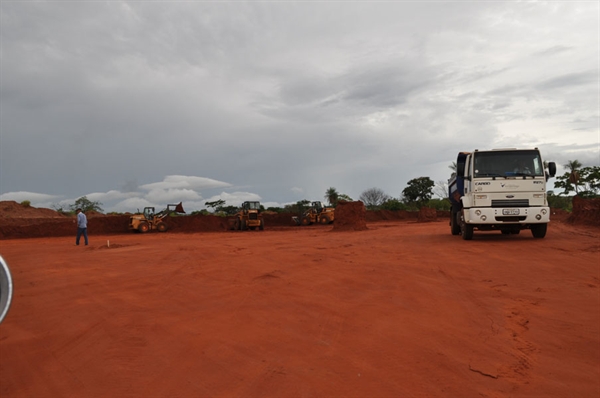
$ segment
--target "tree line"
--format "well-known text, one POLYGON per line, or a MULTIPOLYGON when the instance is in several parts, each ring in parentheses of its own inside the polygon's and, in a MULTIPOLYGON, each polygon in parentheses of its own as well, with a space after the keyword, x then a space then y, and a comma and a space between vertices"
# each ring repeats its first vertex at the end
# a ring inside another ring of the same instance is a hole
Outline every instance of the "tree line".
MULTIPOLYGON (((358 199, 363 202, 367 210, 387 210, 396 211, 400 210, 415 211, 424 206, 438 210, 450 210, 450 203, 448 199, 448 184, 442 181, 435 183, 427 176, 410 179, 399 197, 390 196, 380 188, 375 187, 364 190, 360 195, 358 199), (434 194, 440 198, 433 198, 434 194)), ((557 195, 554 190, 549 190, 547 196, 550 207, 572 211, 572 193, 585 198, 595 198, 600 196, 600 166, 584 166, 577 160, 570 160, 563 166, 566 170, 562 176, 557 176, 553 188, 563 190, 557 195)), ((51 206, 56 211, 67 214, 75 213, 76 208, 80 208, 85 212, 94 211, 103 213, 102 204, 98 201, 91 201, 84 195, 68 206, 56 205, 51 206)), ((234 214, 239 210, 237 206, 226 205, 226 200, 206 201, 204 205, 214 213, 225 215, 234 214)), ((266 209, 261 205, 262 210, 278 212, 301 213, 310 206, 311 201, 304 199, 293 204, 289 204, 282 207, 270 207, 266 209)), ((340 201, 354 201, 349 195, 340 192, 334 187, 330 187, 325 191, 324 198, 330 207, 336 207, 340 201)), ((212 214, 209 210, 205 209, 191 213, 212 214)), ((447 167, 456 173, 456 161, 447 167)), ((31 202, 23 200, 22 205, 28 206, 31 202)))

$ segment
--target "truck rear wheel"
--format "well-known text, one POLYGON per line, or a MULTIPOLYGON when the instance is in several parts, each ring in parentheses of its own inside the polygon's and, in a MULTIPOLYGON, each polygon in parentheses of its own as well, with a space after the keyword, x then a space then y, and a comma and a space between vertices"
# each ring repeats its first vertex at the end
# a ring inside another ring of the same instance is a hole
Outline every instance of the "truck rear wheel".
POLYGON ((264 230, 264 221, 262 218, 260 221, 259 230, 264 230))
POLYGON ((242 220, 244 219, 240 220, 240 229, 244 231, 248 228, 247 227, 246 220, 242 220))
POLYGON ((459 213, 455 212, 456 211, 451 211, 451 221, 450 219, 451 233, 453 235, 459 235, 460 233, 460 225, 458 221, 458 219, 459 213))
POLYGON ((546 234, 547 230, 547 224, 535 224, 531 226, 531 231, 534 238, 544 238, 546 234))
POLYGON ((328 217, 326 216, 324 216, 320 218, 320 222, 322 225, 326 225, 330 223, 330 221, 328 217))

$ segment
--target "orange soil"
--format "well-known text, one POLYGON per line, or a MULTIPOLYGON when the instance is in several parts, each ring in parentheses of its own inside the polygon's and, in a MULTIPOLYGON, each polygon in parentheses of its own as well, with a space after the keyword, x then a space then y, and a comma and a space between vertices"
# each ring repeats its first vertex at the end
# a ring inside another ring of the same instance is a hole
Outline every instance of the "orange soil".
POLYGON ((366 222, 367 229, 336 232, 333 226, 281 227, 257 231, 127 234, 99 234, 90 229, 90 246, 73 246, 75 236, 0 240, 0 252, 12 269, 15 291, 12 306, 0 328, 0 397, 13 397, 401 397, 502 397, 525 396, 562 397, 600 397, 599 228, 552 221, 546 239, 534 239, 527 230, 518 235, 476 232, 472 242, 450 234, 447 218, 425 223, 408 220, 366 222))

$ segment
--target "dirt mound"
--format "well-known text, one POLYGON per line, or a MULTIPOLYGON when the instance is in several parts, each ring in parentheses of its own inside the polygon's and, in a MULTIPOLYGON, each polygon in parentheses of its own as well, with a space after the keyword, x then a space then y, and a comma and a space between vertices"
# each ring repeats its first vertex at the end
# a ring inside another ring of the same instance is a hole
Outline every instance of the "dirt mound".
POLYGON ((366 210, 362 201, 356 201, 350 202, 340 201, 336 207, 335 212, 335 221, 333 225, 333 231, 359 231, 368 229, 366 225, 366 210))
POLYGON ((426 207, 423 207, 419 210, 418 215, 418 222, 427 222, 436 221, 437 219, 437 211, 434 209, 426 207))
POLYGON ((600 198, 587 199, 577 196, 573 196, 573 210, 567 221, 572 224, 578 224, 600 227, 600 198))
POLYGON ((15 201, 0 201, 0 218, 4 219, 7 218, 68 218, 68 216, 51 209, 43 208, 37 208, 20 204, 15 201))

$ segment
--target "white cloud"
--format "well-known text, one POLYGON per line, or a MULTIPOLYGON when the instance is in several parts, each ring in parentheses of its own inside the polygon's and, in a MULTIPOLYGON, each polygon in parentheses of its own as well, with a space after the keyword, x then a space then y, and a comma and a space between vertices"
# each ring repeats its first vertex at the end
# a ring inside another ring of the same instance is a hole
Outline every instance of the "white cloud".
POLYGON ((202 196, 197 192, 193 190, 189 189, 152 189, 144 196, 149 200, 153 202, 166 203, 178 202, 185 201, 194 201, 202 199, 202 196))
POLYGON ((165 176, 164 181, 141 185, 140 188, 151 191, 155 190, 186 189, 203 189, 222 188, 231 186, 231 184, 203 177, 175 175, 165 176))
POLYGON ((49 202, 54 200, 58 200, 62 197, 55 195, 51 195, 32 192, 18 191, 20 192, 11 192, 3 194, 0 194, 0 201, 13 201, 20 202, 28 200, 32 203, 49 202))

